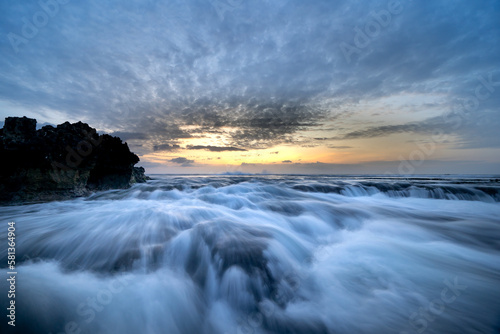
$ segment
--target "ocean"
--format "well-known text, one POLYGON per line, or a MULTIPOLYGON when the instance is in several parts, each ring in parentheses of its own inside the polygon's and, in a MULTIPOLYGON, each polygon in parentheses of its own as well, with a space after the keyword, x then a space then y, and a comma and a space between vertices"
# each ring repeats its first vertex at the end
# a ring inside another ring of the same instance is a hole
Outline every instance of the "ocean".
POLYGON ((2 313, 0 330, 22 333, 286 333, 500 333, 500 181, 498 176, 385 176, 229 175, 203 176, 157 175, 146 184, 137 184, 129 189, 100 192, 88 197, 65 201, 0 207, 1 276, 0 287, 2 313), (7 238, 8 222, 15 222, 16 249, 15 328, 7 325, 9 301, 7 238))

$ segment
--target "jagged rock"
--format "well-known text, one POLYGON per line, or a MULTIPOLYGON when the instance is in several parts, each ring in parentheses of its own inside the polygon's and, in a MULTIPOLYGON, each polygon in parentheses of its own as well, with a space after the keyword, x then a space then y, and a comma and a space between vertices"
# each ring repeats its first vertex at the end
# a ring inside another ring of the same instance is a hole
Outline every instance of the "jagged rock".
POLYGON ((37 132, 35 119, 12 117, 7 117, 4 127, 0 132, 0 154, 3 162, 0 166, 0 202, 17 202, 58 200, 87 195, 92 191, 122 188, 128 188, 132 182, 144 182, 148 179, 144 174, 144 168, 133 168, 140 159, 128 149, 128 145, 115 136, 97 134, 96 130, 81 122, 71 124, 67 122, 57 126, 45 126, 37 132))
POLYGON ((18 117, 7 117, 5 120, 2 136, 3 134, 4 145, 9 146, 14 146, 19 144, 33 137, 36 133, 36 120, 25 117, 20 118, 18 117))
POLYGON ((145 175, 145 169, 142 167, 134 167, 132 173, 131 183, 144 183, 151 179, 151 178, 145 175))

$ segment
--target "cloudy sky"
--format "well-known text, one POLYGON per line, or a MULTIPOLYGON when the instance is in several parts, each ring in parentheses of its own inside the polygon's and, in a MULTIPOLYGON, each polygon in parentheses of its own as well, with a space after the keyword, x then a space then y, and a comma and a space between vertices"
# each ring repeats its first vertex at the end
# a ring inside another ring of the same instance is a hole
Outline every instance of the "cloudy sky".
POLYGON ((120 136, 139 157, 149 173, 222 173, 226 172, 281 173, 500 173, 500 0, 403 0, 399 1, 351 0, 125 0, 0 1, 0 117, 25 116, 36 118, 39 124, 83 121, 103 132, 120 136))

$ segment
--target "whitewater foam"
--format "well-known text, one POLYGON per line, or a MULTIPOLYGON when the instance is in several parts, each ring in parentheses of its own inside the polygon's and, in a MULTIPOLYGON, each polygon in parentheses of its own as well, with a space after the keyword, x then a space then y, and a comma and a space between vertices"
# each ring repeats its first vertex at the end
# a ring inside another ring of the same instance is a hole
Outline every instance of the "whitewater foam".
MULTIPOLYGON (((131 188, 97 193, 90 197, 58 202, 2 207, 1 222, 15 221, 17 230, 18 286, 18 321, 20 333, 63 333, 67 324, 86 333, 420 333, 496 333, 500 327, 500 204, 500 185, 492 178, 424 178, 406 179, 393 177, 357 178, 290 176, 235 176, 183 177, 163 177, 131 188), (455 294, 449 287, 467 287, 455 294)), ((6 248, 2 247, 0 264, 7 263, 6 248)), ((6 281, 2 275, 0 290, 7 291, 6 281)), ((1 241, 6 239, 6 227, 0 231, 1 241)))

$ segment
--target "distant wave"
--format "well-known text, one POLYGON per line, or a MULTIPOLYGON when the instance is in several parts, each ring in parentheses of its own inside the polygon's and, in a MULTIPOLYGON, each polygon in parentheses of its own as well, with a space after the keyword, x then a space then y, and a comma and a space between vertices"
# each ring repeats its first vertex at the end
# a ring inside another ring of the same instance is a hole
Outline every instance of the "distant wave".
POLYGON ((257 188, 270 185, 276 187, 280 193, 284 189, 289 191, 331 193, 351 197, 371 196, 382 195, 389 197, 404 197, 493 202, 500 202, 500 179, 488 177, 464 178, 424 178, 366 177, 350 178, 334 176, 266 176, 237 174, 231 177, 219 176, 199 176, 195 177, 189 176, 157 176, 157 180, 146 185, 139 186, 127 191, 113 191, 92 196, 91 199, 102 199, 107 198, 114 199, 131 198, 135 197, 145 199, 151 194, 153 199, 158 199, 162 192, 167 192, 175 189, 188 192, 205 187, 216 188, 245 183, 250 183, 257 188))

